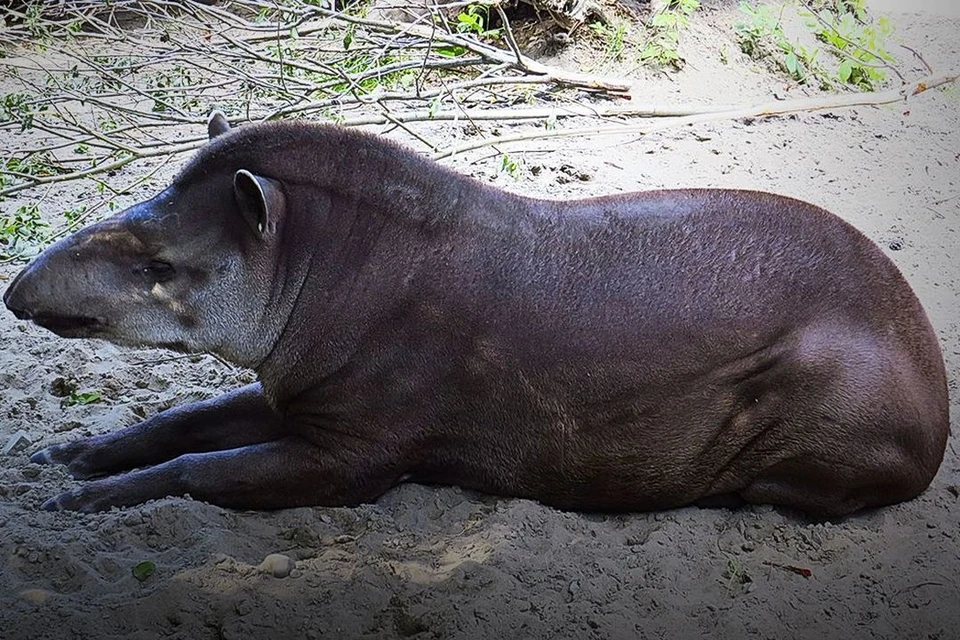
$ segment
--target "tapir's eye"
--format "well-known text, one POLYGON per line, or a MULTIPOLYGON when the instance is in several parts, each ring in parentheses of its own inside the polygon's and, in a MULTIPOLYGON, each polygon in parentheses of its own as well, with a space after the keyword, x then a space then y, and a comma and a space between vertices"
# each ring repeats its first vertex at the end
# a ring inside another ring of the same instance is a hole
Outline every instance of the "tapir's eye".
POLYGON ((171 279, 174 275, 175 271, 171 265, 160 261, 153 260, 141 267, 140 272, 152 281, 157 282, 163 282, 171 279))

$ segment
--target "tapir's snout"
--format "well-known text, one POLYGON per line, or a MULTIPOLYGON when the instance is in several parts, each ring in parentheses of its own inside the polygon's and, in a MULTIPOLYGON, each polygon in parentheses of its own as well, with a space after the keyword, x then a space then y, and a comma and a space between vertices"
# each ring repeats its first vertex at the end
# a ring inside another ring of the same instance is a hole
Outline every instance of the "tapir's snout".
POLYGON ((29 271, 29 267, 23 270, 16 276, 3 295, 3 301, 5 306, 20 320, 30 320, 32 315, 22 295, 18 295, 18 291, 21 290, 20 285, 25 274, 29 271))
POLYGON ((14 306, 10 302, 5 302, 8 309, 14 314, 17 319, 22 320, 30 320, 32 317, 31 313, 25 309, 20 307, 14 306))
POLYGON ((78 294, 75 282, 84 279, 88 274, 67 259, 74 246, 69 238, 59 244, 49 248, 18 274, 3 294, 4 305, 19 319, 30 321, 63 337, 91 337, 106 326, 106 321, 86 306, 87 296, 78 294))

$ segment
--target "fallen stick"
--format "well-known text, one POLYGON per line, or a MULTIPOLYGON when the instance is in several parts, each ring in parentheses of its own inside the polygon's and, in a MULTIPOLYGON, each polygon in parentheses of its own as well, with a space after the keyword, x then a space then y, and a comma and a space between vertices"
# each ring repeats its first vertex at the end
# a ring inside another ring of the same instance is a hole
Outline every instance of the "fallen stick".
MULTIPOLYGON (((431 121, 468 120, 522 120, 577 116, 610 117, 657 117, 663 119, 655 124, 626 124, 618 126, 537 130, 511 136, 492 137, 434 153, 435 160, 490 146, 531 140, 592 135, 626 134, 645 135, 673 128, 706 122, 752 118, 857 106, 878 106, 900 102, 934 88, 955 82, 960 74, 951 73, 937 76, 930 76, 893 90, 763 103, 749 107, 733 108, 726 106, 700 107, 693 106, 619 105, 608 107, 594 107, 575 105, 546 109, 452 110, 432 113, 426 110, 392 114, 389 118, 383 115, 362 116, 341 122, 344 126, 431 121)), ((70 181, 116 170, 139 159, 184 153, 196 150, 206 142, 205 137, 178 144, 125 149, 129 154, 120 159, 83 170, 48 176, 25 176, 29 180, 0 190, 0 198, 41 185, 70 181)))
POLYGON ((777 563, 770 561, 763 561, 762 564, 787 571, 806 578, 810 578, 812 576, 812 572, 810 569, 789 565, 777 563))
POLYGON ((519 134, 485 139, 441 151, 433 155, 433 159, 441 159, 489 146, 513 142, 553 138, 618 134, 646 135, 672 128, 714 121, 759 118, 793 113, 859 106, 879 106, 901 102, 928 90, 954 82, 960 77, 957 72, 943 75, 927 77, 895 89, 885 91, 762 103, 758 105, 734 109, 722 109, 706 110, 702 113, 665 119, 655 124, 630 125, 568 129, 541 130, 519 134))
POLYGON ((356 24, 387 33, 399 33, 411 35, 430 41, 461 47, 494 62, 510 65, 524 72, 542 76, 552 82, 587 89, 623 94, 629 92, 635 83, 631 79, 593 76, 569 71, 543 64, 516 51, 504 50, 468 37, 450 33, 445 33, 427 26, 369 19, 313 6, 310 10, 314 13, 332 20, 356 24))

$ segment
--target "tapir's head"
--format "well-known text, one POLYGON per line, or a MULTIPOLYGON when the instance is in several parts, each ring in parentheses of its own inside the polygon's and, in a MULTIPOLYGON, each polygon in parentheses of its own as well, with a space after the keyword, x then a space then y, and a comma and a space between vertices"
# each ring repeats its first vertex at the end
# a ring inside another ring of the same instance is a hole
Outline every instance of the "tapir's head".
MULTIPOLYGON (((101 338, 124 345, 164 347, 182 351, 219 353, 242 364, 254 365, 264 358, 270 347, 266 340, 248 340, 238 346, 238 337, 254 335, 268 307, 263 279, 265 257, 276 217, 282 214, 284 198, 280 184, 243 169, 207 170, 189 180, 180 180, 150 200, 137 204, 109 219, 86 228, 48 248, 17 276, 3 296, 4 303, 18 318, 29 320, 61 336, 101 338)), ((213 115, 209 127, 211 139, 230 129, 221 114, 213 115)))

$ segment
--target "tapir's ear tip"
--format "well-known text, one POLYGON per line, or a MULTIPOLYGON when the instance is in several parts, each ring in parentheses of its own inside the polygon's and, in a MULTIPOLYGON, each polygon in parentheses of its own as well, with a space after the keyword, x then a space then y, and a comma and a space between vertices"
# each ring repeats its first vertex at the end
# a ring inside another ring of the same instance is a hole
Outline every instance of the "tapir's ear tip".
POLYGON ((271 179, 259 176, 245 169, 240 169, 234 172, 233 181, 234 190, 240 213, 257 236, 262 241, 271 229, 271 225, 275 225, 274 221, 284 206, 284 196, 278 183, 271 179))
POLYGON ((262 194, 263 190, 263 186, 257 176, 245 169, 240 169, 234 172, 233 180, 234 188, 237 189, 253 190, 262 194))
POLYGON ((208 136, 211 140, 220 135, 230 130, 230 125, 224 113, 218 109, 214 109, 209 113, 207 124, 208 136))

